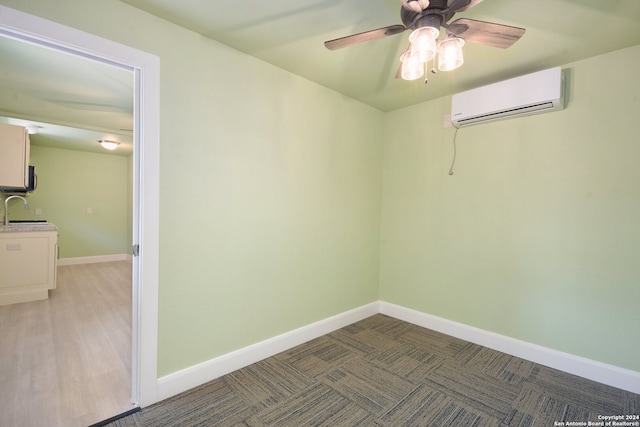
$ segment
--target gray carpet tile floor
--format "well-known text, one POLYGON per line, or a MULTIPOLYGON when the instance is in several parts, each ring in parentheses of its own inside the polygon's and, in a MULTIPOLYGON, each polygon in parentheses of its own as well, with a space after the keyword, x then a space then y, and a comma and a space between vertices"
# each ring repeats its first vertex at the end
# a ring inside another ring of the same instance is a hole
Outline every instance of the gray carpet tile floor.
POLYGON ((234 426, 238 427, 307 426, 557 426, 600 421, 600 415, 640 415, 640 395, 591 381, 382 315, 376 315, 239 370, 108 424, 113 427, 150 426, 234 426))

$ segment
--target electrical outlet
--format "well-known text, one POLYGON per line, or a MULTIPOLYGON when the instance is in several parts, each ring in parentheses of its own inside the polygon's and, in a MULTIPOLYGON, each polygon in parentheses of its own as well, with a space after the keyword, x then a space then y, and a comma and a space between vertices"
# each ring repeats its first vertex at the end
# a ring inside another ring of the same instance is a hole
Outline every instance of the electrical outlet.
POLYGON ((451 115, 445 115, 444 117, 443 124, 444 128, 447 128, 452 127, 451 115))
POLYGON ((86 209, 86 214, 93 214, 94 212, 93 213, 93 208, 89 207, 87 208, 86 209))
POLYGON ((34 212, 36 216, 42 215, 42 209, 40 208, 36 208, 35 207, 34 212))

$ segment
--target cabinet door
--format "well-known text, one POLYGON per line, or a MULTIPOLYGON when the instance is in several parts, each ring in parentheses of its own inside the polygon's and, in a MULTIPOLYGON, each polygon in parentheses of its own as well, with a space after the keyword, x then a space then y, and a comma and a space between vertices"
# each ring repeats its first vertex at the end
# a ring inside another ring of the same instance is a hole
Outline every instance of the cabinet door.
POLYGON ((8 287, 42 285, 49 288, 51 280, 51 270, 55 262, 55 253, 52 253, 56 243, 51 241, 51 237, 45 233, 24 233, 1 233, 0 238, 0 272, 0 289, 8 287))
POLYGON ((0 123, 0 187, 13 188, 26 188, 29 183, 28 170, 30 147, 28 134, 25 127, 0 123))

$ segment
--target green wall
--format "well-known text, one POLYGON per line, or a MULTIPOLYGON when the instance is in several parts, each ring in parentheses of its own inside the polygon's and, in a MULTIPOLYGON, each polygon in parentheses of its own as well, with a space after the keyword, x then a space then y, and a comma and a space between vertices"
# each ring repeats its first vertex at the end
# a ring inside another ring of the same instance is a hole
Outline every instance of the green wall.
POLYGON ((464 129, 458 133, 459 153, 455 176, 448 177, 453 129, 442 129, 442 118, 449 110, 449 97, 386 114, 114 0, 0 0, 3 4, 158 55, 161 60, 159 342, 159 377, 358 306, 380 299, 534 343, 638 371, 638 263, 631 262, 638 243, 638 169, 633 163, 639 156, 632 123, 638 111, 638 91, 633 70, 638 70, 638 47, 570 65, 571 100, 567 111, 464 129))
POLYGON ((640 87, 634 83, 640 63, 640 46, 566 65, 569 90, 568 108, 563 111, 464 128, 457 132, 457 160, 453 176, 447 175, 452 159, 453 128, 442 129, 443 116, 449 113, 450 97, 389 113, 385 140, 381 248, 380 299, 507 336, 640 372, 639 248, 640 238, 640 146, 635 122, 640 112, 640 87))
POLYGON ((381 161, 384 114, 360 103, 225 46, 154 17, 115 0, 1 0, 3 4, 158 55, 161 63, 159 340, 159 377, 251 344, 377 300, 381 161))
POLYGON ((59 258, 69 258, 131 253, 130 222, 131 215, 130 165, 127 157, 106 154, 92 153, 43 147, 31 144, 31 164, 35 166, 38 176, 38 188, 28 196, 30 210, 26 211, 14 207, 10 210, 12 217, 30 219, 45 219, 59 227, 59 258), (35 208, 40 208, 43 213, 39 216, 35 215, 35 208), (93 208, 93 214, 87 214, 87 208, 93 208))

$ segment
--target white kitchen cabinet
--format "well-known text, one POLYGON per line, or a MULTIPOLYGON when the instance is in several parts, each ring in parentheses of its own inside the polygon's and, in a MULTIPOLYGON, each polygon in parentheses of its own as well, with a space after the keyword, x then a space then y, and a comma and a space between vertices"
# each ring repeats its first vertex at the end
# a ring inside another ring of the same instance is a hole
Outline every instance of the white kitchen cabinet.
POLYGON ((0 226, 0 305, 47 299, 49 290, 56 288, 57 252, 57 228, 51 224, 46 225, 26 226, 0 226))
POLYGON ((14 125, 0 123, 0 188, 26 188, 29 182, 30 141, 28 132, 25 127, 14 125))

